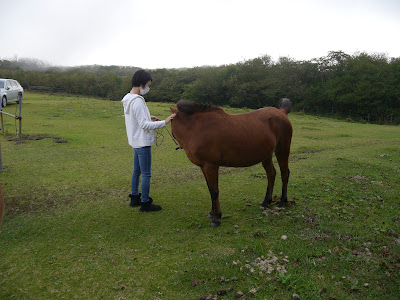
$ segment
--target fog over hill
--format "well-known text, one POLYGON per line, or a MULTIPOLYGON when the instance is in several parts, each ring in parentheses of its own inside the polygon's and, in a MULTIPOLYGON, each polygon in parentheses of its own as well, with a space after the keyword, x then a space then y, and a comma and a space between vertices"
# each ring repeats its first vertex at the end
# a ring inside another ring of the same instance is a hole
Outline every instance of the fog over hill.
MULTIPOLYGON (((109 72, 111 72, 119 76, 132 76, 136 70, 142 69, 142 67, 133 66, 105 65, 96 65, 98 64, 91 65, 69 66, 64 66, 54 65, 48 62, 39 59, 33 58, 21 58, 15 57, 11 59, 2 59, 0 56, 0 69, 13 70, 20 69, 24 71, 45 72, 75 72, 78 70, 91 73, 102 74, 109 72)), ((182 71, 188 68, 180 68, 178 69, 174 69, 172 70, 182 71)))

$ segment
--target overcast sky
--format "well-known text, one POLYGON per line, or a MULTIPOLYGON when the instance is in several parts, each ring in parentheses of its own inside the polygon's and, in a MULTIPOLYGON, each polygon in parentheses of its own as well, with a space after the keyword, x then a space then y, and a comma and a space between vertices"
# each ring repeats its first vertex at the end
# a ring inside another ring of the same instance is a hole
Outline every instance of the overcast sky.
POLYGON ((173 68, 230 64, 268 54, 275 60, 282 56, 288 56, 297 60, 306 60, 327 55, 328 51, 341 50, 351 55, 358 51, 372 53, 385 53, 390 57, 400 57, 400 0, 203 0, 113 0, 0 0, 2 32, 0 40, 0 59, 29 58, 39 59, 53 65, 72 66, 95 64, 133 66, 145 68, 173 68))

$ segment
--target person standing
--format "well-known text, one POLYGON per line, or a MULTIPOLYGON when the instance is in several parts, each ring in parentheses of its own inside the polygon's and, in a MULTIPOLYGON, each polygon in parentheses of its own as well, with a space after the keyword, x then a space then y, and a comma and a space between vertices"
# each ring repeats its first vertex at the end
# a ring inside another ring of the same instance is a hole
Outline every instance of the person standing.
POLYGON ((153 199, 149 197, 151 173, 151 147, 155 141, 154 130, 160 128, 164 127, 174 118, 175 114, 170 115, 166 120, 161 121, 156 116, 151 116, 145 100, 143 97, 150 89, 152 78, 150 74, 144 70, 139 70, 132 76, 132 88, 130 92, 124 96, 121 102, 123 103, 126 129, 129 145, 134 148, 133 170, 131 180, 131 193, 129 196, 131 199, 130 206, 135 207, 140 205, 140 211, 145 212, 160 211, 162 207, 153 203, 153 199), (139 184, 141 176, 141 193, 139 193, 139 184))

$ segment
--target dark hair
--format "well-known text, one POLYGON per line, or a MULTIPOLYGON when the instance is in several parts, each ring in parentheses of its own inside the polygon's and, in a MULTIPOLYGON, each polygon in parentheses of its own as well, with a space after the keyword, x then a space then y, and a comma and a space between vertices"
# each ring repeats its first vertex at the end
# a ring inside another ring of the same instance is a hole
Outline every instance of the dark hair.
POLYGON ((223 109, 217 106, 211 104, 203 103, 192 102, 183 100, 179 100, 177 104, 177 107, 179 111, 190 115, 196 113, 200 112, 217 111, 223 111, 223 109))
POLYGON ((139 70, 135 72, 132 78, 132 87, 136 87, 145 86, 148 81, 152 81, 152 78, 150 74, 144 70, 139 70))

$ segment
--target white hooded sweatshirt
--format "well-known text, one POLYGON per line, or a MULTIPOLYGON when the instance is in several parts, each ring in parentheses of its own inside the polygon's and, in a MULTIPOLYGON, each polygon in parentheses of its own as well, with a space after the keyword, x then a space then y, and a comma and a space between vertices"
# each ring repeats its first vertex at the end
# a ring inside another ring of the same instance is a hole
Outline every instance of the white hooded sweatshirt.
POLYGON ((125 121, 128 140, 129 145, 130 145, 134 148, 140 148, 153 145, 155 141, 154 130, 155 129, 161 128, 166 126, 165 121, 152 121, 151 117, 144 98, 140 95, 128 93, 122 100, 124 108, 125 121))

